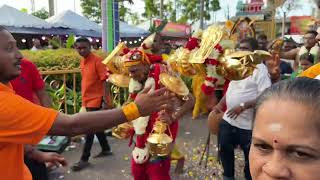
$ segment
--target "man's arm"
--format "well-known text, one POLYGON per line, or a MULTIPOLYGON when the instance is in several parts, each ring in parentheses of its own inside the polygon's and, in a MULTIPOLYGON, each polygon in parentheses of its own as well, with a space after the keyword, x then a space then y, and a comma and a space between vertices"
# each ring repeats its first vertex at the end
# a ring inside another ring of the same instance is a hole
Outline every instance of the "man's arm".
POLYGON ((74 115, 67 115, 60 112, 53 125, 48 133, 50 135, 57 135, 72 136, 80 134, 85 134, 100 131, 111 128, 119 124, 126 122, 127 120, 125 115, 121 109, 114 109, 110 110, 106 110, 94 112, 79 113, 74 115))
POLYGON ((294 48, 296 49, 293 49, 287 52, 281 52, 280 57, 284 59, 293 60, 295 60, 297 55, 298 54, 300 50, 299 48, 294 48))
POLYGON ((45 89, 46 88, 41 88, 43 89, 40 89, 36 91, 35 92, 42 106, 49 108, 52 107, 52 103, 51 99, 45 89))
POLYGON ((134 103, 127 105, 121 109, 106 110, 106 111, 86 113, 82 113, 74 115, 66 115, 60 114, 54 110, 36 105, 21 97, 8 92, 1 92, 0 97, 3 101, 0 101, 0 115, 2 119, 0 126, 0 141, 5 143, 28 144, 37 144, 46 134, 59 135, 72 135, 99 131, 110 128, 121 123, 134 120, 141 116, 148 116, 153 112, 157 112, 162 109, 166 109, 171 110, 166 105, 171 103, 174 95, 170 94, 164 94, 167 90, 163 88, 148 94, 146 93, 151 89, 149 88, 142 91, 142 94, 138 95, 134 103))
MULTIPOLYGON (((81 134, 85 134, 99 131, 111 128, 117 125, 137 118, 131 119, 127 119, 126 115, 122 109, 113 109, 111 110, 106 110, 94 112, 81 113, 73 115, 67 115, 60 113, 57 117, 50 130, 48 134, 53 135, 64 135, 69 136, 81 134)), ((172 94, 168 94, 164 95, 166 89, 160 89, 155 91, 151 93, 147 93, 151 88, 143 90, 136 98, 135 103, 139 109, 138 109, 141 116, 147 116, 153 112, 157 112, 163 109, 165 109, 167 104, 170 104, 170 101, 174 95, 172 94)))

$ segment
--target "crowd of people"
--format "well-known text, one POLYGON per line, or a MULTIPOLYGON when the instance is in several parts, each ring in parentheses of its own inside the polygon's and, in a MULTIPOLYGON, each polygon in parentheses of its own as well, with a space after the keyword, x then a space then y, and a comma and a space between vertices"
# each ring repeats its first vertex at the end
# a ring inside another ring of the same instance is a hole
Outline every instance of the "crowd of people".
MULTIPOLYGON (((170 180, 170 164, 173 154, 162 156, 151 155, 146 145, 148 137, 159 119, 168 124, 168 131, 174 142, 176 138, 179 126, 179 119, 192 110, 194 103, 194 98, 191 93, 184 99, 171 92, 159 83, 159 74, 168 70, 161 54, 170 54, 172 47, 169 43, 164 43, 157 33, 152 44, 142 44, 143 50, 127 50, 128 58, 124 64, 130 75, 129 94, 128 102, 119 109, 113 109, 110 97, 110 88, 106 80, 108 76, 107 70, 101 59, 92 53, 90 42, 87 38, 78 38, 74 46, 81 56, 82 94, 83 106, 87 112, 71 115, 67 115, 51 109, 51 101, 45 90, 44 82, 34 64, 22 57, 15 40, 9 31, 0 26, 0 115, 2 119, 0 123, 0 166, 1 178, 16 180, 47 179, 46 166, 49 162, 54 165, 66 165, 67 163, 63 156, 55 153, 47 153, 39 151, 34 147, 45 135, 60 135, 69 136, 81 134, 86 134, 85 144, 80 161, 72 166, 72 170, 77 171, 84 169, 89 165, 90 152, 95 134, 97 136, 102 150, 96 157, 102 157, 112 155, 111 147, 108 143, 104 130, 123 123, 132 122, 136 137, 135 146, 132 153, 132 161, 131 165, 132 175, 135 180, 170 180)), ((320 36, 316 31, 309 31, 304 34, 304 44, 300 46, 290 39, 285 40, 279 51, 273 49, 275 41, 269 41, 265 35, 260 35, 256 38, 246 38, 240 41, 237 46, 237 51, 249 51, 262 50, 269 51, 273 57, 257 65, 251 76, 241 80, 233 80, 225 84, 225 90, 224 95, 210 111, 219 113, 224 112, 219 128, 218 139, 219 155, 223 169, 223 180, 235 180, 234 151, 239 146, 243 151, 245 161, 244 176, 247 180, 284 179, 299 179, 318 180, 320 176, 317 171, 320 167, 320 144, 318 140, 320 125, 319 113, 320 97, 320 66, 319 62, 320 54, 319 44, 320 36)), ((176 159, 185 161, 177 146, 174 151, 181 155, 176 159)), ((38 49, 36 40, 34 50, 38 49)), ((184 166, 180 166, 179 173, 184 166)))

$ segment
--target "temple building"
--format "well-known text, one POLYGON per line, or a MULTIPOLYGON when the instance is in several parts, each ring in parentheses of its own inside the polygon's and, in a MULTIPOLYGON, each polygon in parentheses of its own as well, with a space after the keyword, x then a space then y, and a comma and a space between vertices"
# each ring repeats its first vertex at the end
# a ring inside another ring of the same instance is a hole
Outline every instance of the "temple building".
POLYGON ((247 0, 245 4, 243 1, 244 0, 238 0, 237 6, 236 9, 237 9, 236 16, 239 17, 243 16, 246 17, 255 17, 252 19, 260 20, 264 20, 265 16, 265 11, 264 13, 263 8, 265 4, 263 0, 251 0, 249 3, 247 0))

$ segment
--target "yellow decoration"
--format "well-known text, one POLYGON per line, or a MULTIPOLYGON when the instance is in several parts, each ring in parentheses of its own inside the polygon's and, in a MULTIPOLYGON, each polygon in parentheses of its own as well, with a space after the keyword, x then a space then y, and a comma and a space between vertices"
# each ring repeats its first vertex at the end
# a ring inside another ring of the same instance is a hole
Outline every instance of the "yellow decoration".
POLYGON ((122 74, 111 74, 108 79, 108 81, 117 86, 120 87, 126 88, 129 87, 130 77, 122 74))
POLYGON ((159 78, 162 85, 163 85, 171 91, 180 96, 187 96, 189 94, 189 90, 185 83, 184 82, 180 77, 173 76, 168 74, 169 73, 161 73, 159 78))
POLYGON ((122 71, 123 67, 122 58, 120 55, 122 52, 126 47, 125 43, 121 42, 116 47, 107 57, 103 62, 103 64, 105 64, 112 73, 115 73, 120 74, 124 71, 122 71))
POLYGON ((149 151, 152 156, 166 156, 170 155, 171 152, 173 147, 173 140, 172 135, 170 131, 169 125, 165 123, 160 120, 157 120, 154 125, 152 131, 147 139, 147 144, 149 151), (165 133, 165 132, 168 128, 170 135, 170 136, 165 133))
POLYGON ((193 117, 193 119, 195 119, 202 113, 207 113, 208 111, 206 105, 206 100, 205 95, 202 91, 201 89, 201 85, 204 83, 205 79, 205 74, 198 74, 194 76, 193 77, 192 84, 193 94, 195 98, 195 103, 192 115, 193 117))
POLYGON ((140 117, 141 116, 139 110, 137 106, 134 102, 132 102, 122 107, 122 110, 125 115, 127 120, 130 121, 132 121, 140 117))
POLYGON ((126 139, 130 137, 130 132, 132 128, 133 130, 133 128, 132 124, 128 123, 123 123, 112 129, 112 135, 117 138, 120 139, 126 139))
POLYGON ((205 62, 205 61, 210 55, 214 49, 213 47, 215 47, 222 39, 225 34, 225 32, 223 29, 223 27, 217 25, 213 25, 209 27, 203 32, 202 39, 200 44, 200 48, 196 51, 194 52, 190 58, 190 63, 199 63, 201 64, 205 62))
POLYGON ((217 73, 222 76, 230 80, 241 80, 252 75, 254 70, 256 67, 256 65, 269 58, 271 58, 271 54, 265 51, 258 50, 253 52, 247 51, 240 51, 232 53, 228 55, 224 56, 219 59, 220 63, 220 64, 217 68, 217 73))
POLYGON ((229 20, 227 21, 226 21, 225 26, 230 32, 232 28, 233 28, 234 24, 234 22, 230 20, 229 20))

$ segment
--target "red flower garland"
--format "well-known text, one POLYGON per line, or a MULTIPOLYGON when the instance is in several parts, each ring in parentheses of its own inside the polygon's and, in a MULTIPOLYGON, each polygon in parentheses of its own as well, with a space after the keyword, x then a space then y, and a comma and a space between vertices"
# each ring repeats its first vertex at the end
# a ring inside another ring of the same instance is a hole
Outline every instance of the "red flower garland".
POLYGON ((215 88, 211 86, 207 86, 203 83, 201 87, 202 91, 205 95, 209 96, 213 94, 215 90, 215 88))
POLYGON ((219 44, 218 44, 214 47, 221 55, 223 52, 223 47, 219 44))
POLYGON ((210 58, 206 59, 205 63, 207 64, 214 65, 219 65, 220 63, 218 60, 214 59, 208 59, 210 58))

